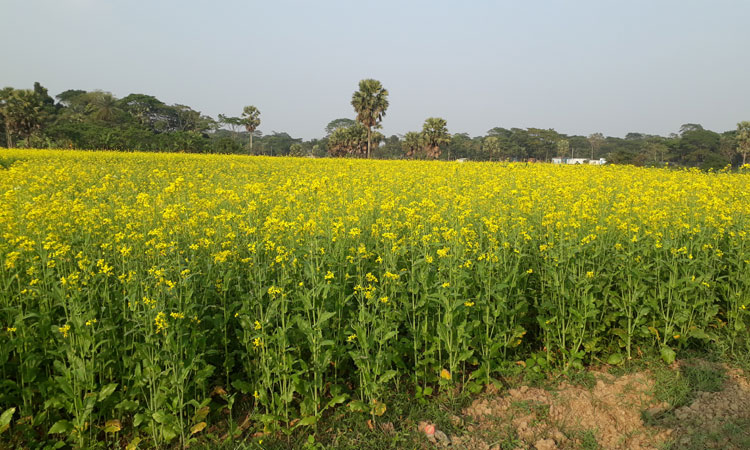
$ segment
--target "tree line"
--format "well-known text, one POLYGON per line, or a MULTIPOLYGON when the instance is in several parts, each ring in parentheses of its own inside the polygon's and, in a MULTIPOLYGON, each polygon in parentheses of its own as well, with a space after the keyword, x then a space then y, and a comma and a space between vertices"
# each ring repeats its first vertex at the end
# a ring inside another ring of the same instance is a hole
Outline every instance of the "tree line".
POLYGON ((275 156, 358 157, 389 159, 465 159, 481 161, 550 161, 554 156, 593 159, 604 158, 611 163, 651 166, 667 165, 718 169, 731 165, 745 165, 750 151, 750 122, 740 122, 736 129, 719 133, 705 129, 699 124, 683 124, 679 131, 668 136, 628 133, 624 138, 606 137, 600 133, 588 135, 567 135, 551 129, 494 127, 483 136, 470 136, 465 133, 449 133, 446 120, 438 117, 426 118, 421 130, 387 137, 379 132, 389 105, 388 92, 378 80, 366 79, 361 81, 351 100, 355 118, 337 118, 327 123, 322 138, 306 140, 295 138, 282 131, 265 135, 258 130, 261 123, 260 109, 247 105, 239 116, 219 114, 215 119, 180 103, 169 105, 150 95, 134 93, 120 99, 105 91, 66 90, 54 97, 38 82, 30 89, 3 88, 0 92, 0 147, 60 148, 250 154, 275 156))

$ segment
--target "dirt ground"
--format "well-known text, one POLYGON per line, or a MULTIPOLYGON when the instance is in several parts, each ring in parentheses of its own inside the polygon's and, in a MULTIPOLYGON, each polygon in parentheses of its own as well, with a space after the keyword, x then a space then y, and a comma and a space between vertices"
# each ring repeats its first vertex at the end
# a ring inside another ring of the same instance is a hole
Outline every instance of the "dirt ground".
MULTIPOLYGON (((659 399, 665 390, 672 389, 680 393, 677 388, 660 385, 659 377, 649 371, 634 372, 616 376, 603 372, 594 372, 590 383, 585 386, 564 383, 545 389, 523 386, 500 393, 489 393, 465 408, 461 417, 453 418, 463 424, 465 433, 434 442, 436 447, 485 450, 524 449, 550 450, 559 449, 625 449, 629 450, 695 448, 744 449, 750 445, 750 383, 742 371, 721 364, 702 361, 677 362, 669 369, 676 372, 689 369, 704 376, 691 392, 682 392, 685 405, 672 405, 659 399), (712 383, 716 386, 709 393, 698 390, 712 383)), ((674 378, 678 383, 683 381, 678 373, 674 378)))

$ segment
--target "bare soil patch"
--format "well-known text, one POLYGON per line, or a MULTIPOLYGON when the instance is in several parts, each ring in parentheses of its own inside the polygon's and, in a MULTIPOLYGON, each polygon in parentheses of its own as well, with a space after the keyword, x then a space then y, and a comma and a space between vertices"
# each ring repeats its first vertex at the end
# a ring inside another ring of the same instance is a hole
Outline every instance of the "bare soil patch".
MULTIPOLYGON (((455 418, 466 424, 464 433, 450 437, 451 448, 488 450, 501 449, 624 449, 635 450, 677 448, 706 448, 739 449, 750 448, 750 437, 747 430, 750 423, 750 382, 741 370, 700 360, 678 362, 658 374, 648 370, 615 376, 605 372, 592 372, 595 382, 592 386, 573 385, 565 382, 547 389, 523 386, 500 393, 490 393, 476 400, 463 411, 463 417, 455 418), (675 393, 669 400, 685 405, 675 405, 663 400, 665 389, 673 389, 675 393), (665 375, 676 387, 664 384, 665 375)), ((436 446, 446 446, 437 441, 436 446)))

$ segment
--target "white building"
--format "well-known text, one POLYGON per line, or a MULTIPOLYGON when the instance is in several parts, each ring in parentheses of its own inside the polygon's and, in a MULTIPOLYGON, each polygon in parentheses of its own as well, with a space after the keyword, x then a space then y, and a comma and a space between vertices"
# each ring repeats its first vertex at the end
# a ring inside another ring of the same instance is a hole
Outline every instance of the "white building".
POLYGON ((593 160, 585 158, 576 158, 560 157, 552 158, 552 164, 569 164, 573 165, 578 164, 601 165, 606 164, 606 160, 603 158, 593 160))

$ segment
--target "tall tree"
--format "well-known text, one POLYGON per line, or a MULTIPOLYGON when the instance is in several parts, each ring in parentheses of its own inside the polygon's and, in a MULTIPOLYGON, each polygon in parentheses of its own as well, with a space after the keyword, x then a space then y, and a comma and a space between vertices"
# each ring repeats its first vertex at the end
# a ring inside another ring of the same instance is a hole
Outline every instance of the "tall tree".
POLYGON ((381 144, 374 147, 371 155, 373 158, 392 159, 401 159, 404 155, 401 139, 398 135, 391 135, 390 137, 384 138, 381 144))
POLYGON ((415 156, 423 147, 423 142, 421 134, 417 132, 407 132, 404 136, 404 138, 401 143, 402 149, 406 157, 410 158, 415 156))
POLYGON ((48 90, 42 86, 39 82, 35 82, 33 86, 33 90, 39 97, 43 105, 50 107, 54 106, 54 99, 48 94, 48 90))
POLYGON ((222 114, 217 115, 219 119, 219 123, 228 126, 232 130, 234 138, 236 138, 238 132, 243 125, 243 119, 239 117, 234 117, 226 116, 222 114))
POLYGON ((691 165, 702 165, 707 159, 714 159, 713 154, 719 155, 721 141, 721 137, 718 133, 704 129, 700 124, 683 124, 680 129, 680 136, 675 149, 679 158, 679 162, 691 165))
POLYGON ((43 99, 38 93, 33 90, 23 90, 7 88, 0 91, 0 112, 3 116, 5 124, 8 146, 13 147, 13 134, 17 135, 20 139, 26 139, 26 145, 30 145, 30 138, 33 133, 40 129, 45 118, 45 111, 43 99))
POLYGON ((330 136, 336 129, 349 127, 355 124, 357 122, 351 119, 345 118, 338 118, 340 119, 335 119, 328 123, 325 128, 326 136, 330 136))
POLYGON ((367 130, 367 158, 370 158, 371 148, 372 132, 373 128, 378 129, 387 109, 389 105, 388 98, 388 92, 379 81, 372 79, 364 79, 359 82, 359 90, 353 94, 351 103, 357 114, 357 121, 363 125, 367 130))
POLYGON ((8 148, 13 147, 13 144, 11 130, 11 125, 8 124, 8 110, 7 112, 8 104, 8 100, 12 94, 14 90, 12 87, 4 87, 0 92, 0 116, 2 119, 3 126, 5 133, 5 144, 8 148))
POLYGON ((70 107, 73 100, 88 92, 84 90, 74 89, 70 89, 65 91, 64 91, 59 94, 55 97, 61 105, 66 107, 70 107))
POLYGON ((526 132, 526 145, 530 156, 539 160, 549 161, 550 156, 550 152, 556 152, 557 146, 557 142, 561 139, 561 135, 553 129, 548 129, 528 128, 526 132))
POLYGON ((260 124, 260 111, 254 106, 251 105, 244 107, 242 115, 242 123, 248 132, 250 136, 250 150, 252 154, 253 140, 253 135, 255 131, 260 124))
POLYGON ((688 123, 686 124, 681 125, 680 130, 680 135, 684 135, 685 133, 699 131, 704 131, 704 127, 703 126, 699 124, 688 123))
POLYGON ((174 111, 175 121, 175 130, 180 131, 194 131, 202 133, 210 129, 215 128, 216 123, 211 117, 203 115, 199 112, 194 110, 188 106, 179 104, 176 104, 170 107, 174 111))
POLYGON ((499 156, 501 148, 500 145, 500 139, 495 135, 491 135, 485 138, 484 138, 482 146, 489 160, 492 161, 494 157, 499 156))
POLYGON ((304 155, 303 148, 303 146, 299 143, 294 142, 296 143, 291 144, 290 148, 289 149, 289 156, 300 157, 304 155))
POLYGON ((142 94, 131 94, 117 101, 118 106, 129 113, 139 121, 143 125, 155 130, 156 128, 156 123, 162 120, 164 109, 166 105, 155 97, 150 95, 142 94))
POLYGON ((83 90, 71 89, 62 92, 55 97, 58 101, 57 105, 61 108, 60 121, 68 123, 77 122, 79 123, 87 120, 87 104, 88 98, 87 91, 83 90))
POLYGON ((378 144, 384 137, 380 132, 369 133, 365 126, 359 123, 355 123, 355 125, 348 127, 336 129, 328 139, 328 151, 330 155, 338 157, 342 156, 366 154, 371 139, 378 144))
POLYGON ((422 137, 428 157, 434 158, 436 159, 440 157, 441 151, 440 146, 450 142, 450 134, 448 133, 446 120, 441 118, 428 118, 423 125, 422 137))
POLYGON ((114 120, 114 119, 119 111, 117 100, 111 93, 102 91, 95 91, 85 94, 88 98, 87 108, 87 112, 91 114, 95 119, 108 122, 114 120))
POLYGON ((558 156, 562 156, 563 157, 567 156, 570 151, 570 153, 571 159, 574 155, 572 153, 569 140, 564 139, 560 139, 562 140, 558 140, 556 144, 557 148, 557 152, 558 156))
POLYGON ((750 153, 750 121, 741 121, 737 126, 736 140, 737 144, 737 150, 742 156, 742 165, 745 166, 748 153, 750 153))
POLYGON ((644 153, 646 158, 648 158, 651 162, 656 163, 663 164, 665 155, 667 153, 668 149, 667 145, 655 139, 652 139, 647 142, 643 148, 644 153))
POLYGON ((591 160, 595 159, 595 154, 601 147, 605 140, 603 134, 599 132, 588 135, 588 140, 591 147, 591 160))

